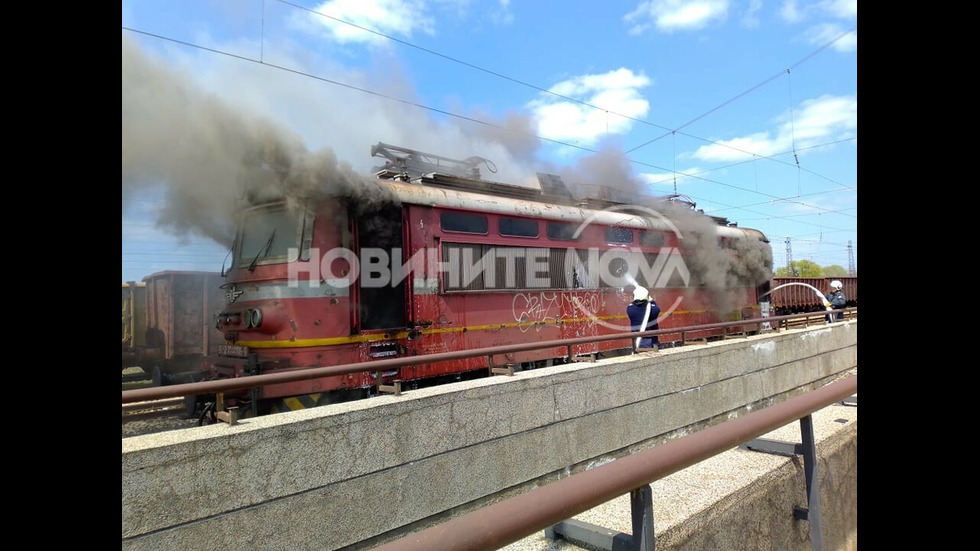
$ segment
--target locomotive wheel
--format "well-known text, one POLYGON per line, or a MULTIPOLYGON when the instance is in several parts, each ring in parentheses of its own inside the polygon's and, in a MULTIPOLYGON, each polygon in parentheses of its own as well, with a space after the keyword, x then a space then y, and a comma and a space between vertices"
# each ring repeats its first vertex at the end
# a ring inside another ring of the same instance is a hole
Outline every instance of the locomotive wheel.
POLYGON ((152 382, 152 386, 158 387, 163 385, 163 377, 161 368, 157 365, 155 365, 152 370, 151 376, 152 382))

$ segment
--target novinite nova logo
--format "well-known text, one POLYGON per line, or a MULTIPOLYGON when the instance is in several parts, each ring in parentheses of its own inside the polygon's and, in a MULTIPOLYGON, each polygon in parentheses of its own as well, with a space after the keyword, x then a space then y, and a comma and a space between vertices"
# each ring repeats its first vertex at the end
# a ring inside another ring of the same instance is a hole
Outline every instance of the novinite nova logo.
MULTIPOLYGON (((357 283, 362 288, 395 287, 408 278, 424 281, 441 280, 443 290, 474 290, 475 281, 479 283, 477 290, 554 291, 563 293, 562 301, 573 303, 576 313, 575 318, 584 318, 617 331, 629 330, 628 325, 615 324, 603 319, 599 310, 603 303, 585 295, 605 289, 618 289, 624 293, 624 305, 629 303, 633 289, 643 284, 655 298, 655 290, 666 288, 669 281, 679 279, 686 287, 690 282, 690 272, 678 247, 660 246, 659 253, 644 253, 629 233, 630 239, 617 245, 556 248, 548 247, 486 246, 468 245, 439 248, 425 247, 418 249, 403 263, 403 250, 362 247, 358 253, 346 248, 334 248, 322 253, 318 248, 310 248, 310 261, 299 261, 299 249, 289 248, 288 285, 295 288, 303 279, 312 287, 319 287, 321 283, 336 288, 347 288, 357 283)), ((567 240, 581 243, 588 227, 595 225, 614 230, 653 230, 660 234, 673 233, 679 242, 683 236, 675 224, 655 209, 639 205, 618 205, 594 212, 575 225, 567 240)), ((661 320, 677 309, 684 298, 678 296, 668 308, 661 307, 661 320)))

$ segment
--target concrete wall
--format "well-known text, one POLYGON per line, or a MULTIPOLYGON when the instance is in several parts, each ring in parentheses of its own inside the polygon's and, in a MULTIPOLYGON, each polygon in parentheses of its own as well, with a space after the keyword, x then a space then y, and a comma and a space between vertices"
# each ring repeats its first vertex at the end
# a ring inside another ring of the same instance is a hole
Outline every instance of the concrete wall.
MULTIPOLYGON (((794 508, 809 508, 803 456, 758 452, 740 446, 723 452, 651 483, 656 549, 663 551, 717 551, 742 550, 812 551, 817 548, 813 534, 816 522, 794 518, 794 508)), ((857 547, 857 406, 837 403, 818 410, 810 416, 818 459, 816 478, 821 506, 822 548, 827 551, 855 551, 857 547)), ((631 506, 628 493, 577 515, 572 520, 591 526, 601 534, 633 534, 631 506)), ((502 548, 506 551, 581 551, 593 547, 583 547, 559 526, 559 540, 552 540, 542 531, 502 548)), ((801 443, 801 422, 795 421, 759 437, 789 443, 801 443)))
POLYGON ((122 549, 314 549, 365 548, 442 519, 445 513, 470 510, 534 484, 542 484, 615 457, 815 388, 857 365, 857 321, 666 350, 659 353, 555 367, 366 400, 245 420, 238 426, 216 425, 122 440, 122 549))
MULTIPOLYGON (((657 548, 675 551, 723 551, 733 549, 748 550, 813 551, 812 523, 793 518, 794 507, 807 508, 804 462, 800 455, 791 458, 738 448, 716 456, 685 472, 680 472, 654 485, 655 513, 661 512, 660 519, 671 514, 680 519, 677 523, 663 522, 658 524, 657 548), (716 491, 715 484, 735 489, 722 492, 716 491), (685 509, 690 502, 699 505, 685 509)), ((857 547, 857 407, 833 405, 812 414, 818 460, 816 477, 820 503, 820 519, 823 549, 829 551, 854 551, 857 547)), ((793 423, 763 436, 768 439, 794 443, 801 442, 800 423, 793 423)))

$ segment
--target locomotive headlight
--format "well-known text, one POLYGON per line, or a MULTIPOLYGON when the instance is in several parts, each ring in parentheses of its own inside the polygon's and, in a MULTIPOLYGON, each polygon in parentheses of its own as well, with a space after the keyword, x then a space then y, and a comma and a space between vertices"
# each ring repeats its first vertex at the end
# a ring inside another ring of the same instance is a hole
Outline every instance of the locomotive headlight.
POLYGON ((261 326, 263 317, 260 309, 247 309, 244 311, 245 325, 248 328, 257 328, 261 326))

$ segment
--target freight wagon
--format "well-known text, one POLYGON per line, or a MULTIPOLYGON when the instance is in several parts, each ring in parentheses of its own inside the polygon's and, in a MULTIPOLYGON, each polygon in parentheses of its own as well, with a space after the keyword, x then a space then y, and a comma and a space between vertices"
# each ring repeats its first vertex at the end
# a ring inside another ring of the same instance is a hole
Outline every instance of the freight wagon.
POLYGON ((847 300, 846 308, 856 307, 858 295, 857 288, 857 276, 842 276, 840 277, 777 277, 773 278, 770 300, 771 315, 784 315, 796 313, 813 312, 826 310, 821 297, 830 291, 830 282, 836 280, 842 281, 844 294, 847 300))
POLYGON ((122 368, 137 366, 151 377, 155 385, 191 382, 196 374, 200 374, 200 362, 203 355, 216 353, 218 345, 224 341, 223 336, 214 326, 214 318, 224 304, 223 292, 220 287, 223 281, 219 273, 187 271, 162 271, 143 278, 141 283, 133 282, 123 283, 123 317, 122 368))

